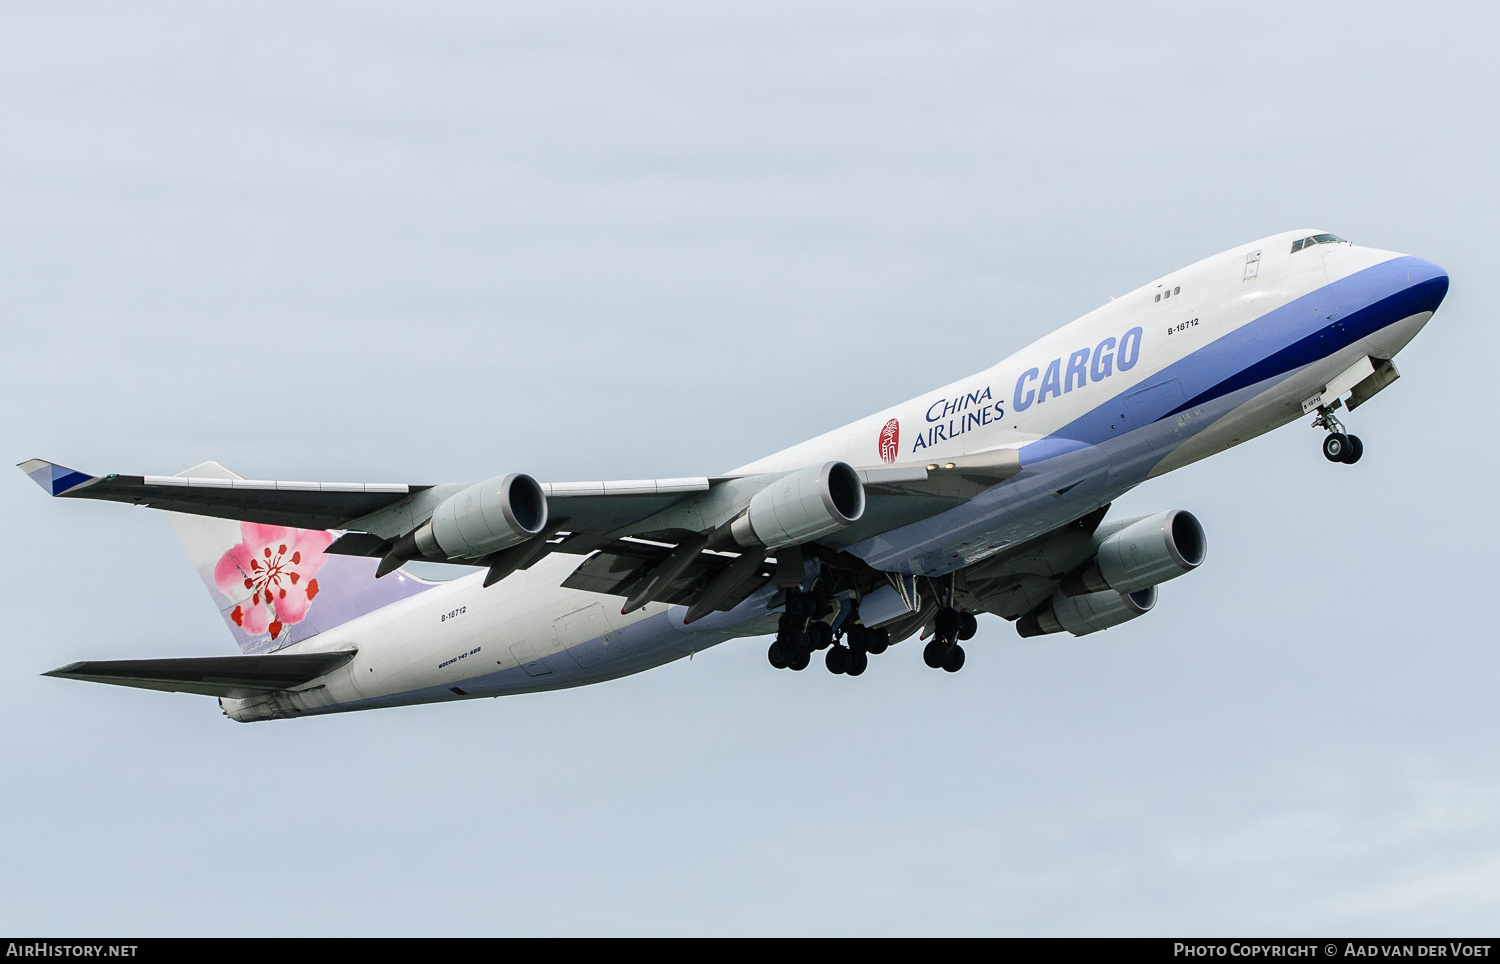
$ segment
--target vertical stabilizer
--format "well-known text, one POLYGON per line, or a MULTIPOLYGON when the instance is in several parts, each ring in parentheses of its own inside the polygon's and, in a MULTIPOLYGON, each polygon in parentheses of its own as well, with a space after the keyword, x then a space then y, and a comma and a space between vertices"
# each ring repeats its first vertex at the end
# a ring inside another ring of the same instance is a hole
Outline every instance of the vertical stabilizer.
MULTIPOLYGON (((241 650, 246 653, 270 653, 436 585, 400 569, 376 581, 377 559, 324 553, 336 534, 325 530, 300 529, 168 512, 172 525, 241 650)), ((239 475, 214 462, 206 462, 178 474, 198 478, 240 479, 239 475)))

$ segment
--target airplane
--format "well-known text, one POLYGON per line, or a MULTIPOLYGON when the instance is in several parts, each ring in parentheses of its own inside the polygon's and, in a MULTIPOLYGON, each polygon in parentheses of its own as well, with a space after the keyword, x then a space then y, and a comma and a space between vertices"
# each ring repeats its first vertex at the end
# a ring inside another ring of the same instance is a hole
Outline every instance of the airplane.
POLYGON ((44 675, 217 697, 226 717, 245 722, 551 690, 621 678, 744 636, 775 635, 766 655, 773 668, 801 671, 819 651, 829 672, 859 677, 873 657, 916 635, 927 667, 957 673, 982 613, 1010 619, 1021 637, 1100 632, 1151 612, 1161 584, 1200 567, 1208 552, 1204 527, 1188 510, 1172 509, 1137 518, 1108 519, 1111 502, 1136 486, 1309 415, 1330 463, 1358 463, 1364 446, 1340 421, 1398 379, 1392 359, 1427 323, 1449 289, 1446 271, 1421 258, 1360 246, 1316 229, 1265 237, 1182 268, 1111 301, 985 370, 718 476, 628 481, 542 482, 518 471, 467 484, 321 483, 247 480, 211 461, 172 476, 92 475, 35 458, 18 466, 52 496, 131 503, 166 510, 242 655, 74 662, 44 675), (426 580, 403 567, 414 560, 480 568, 447 581, 426 580))

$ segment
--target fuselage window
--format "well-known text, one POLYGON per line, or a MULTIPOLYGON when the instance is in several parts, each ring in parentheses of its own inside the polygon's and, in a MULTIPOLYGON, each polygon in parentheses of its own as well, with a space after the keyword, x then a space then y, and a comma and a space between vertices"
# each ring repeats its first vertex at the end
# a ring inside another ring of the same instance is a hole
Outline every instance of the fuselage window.
POLYGON ((1160 293, 1157 293, 1154 299, 1155 302, 1160 302, 1165 298, 1169 298, 1176 294, 1180 294, 1181 289, 1179 285, 1160 293))
POLYGON ((1180 286, 1178 286, 1173 289, 1173 294, 1180 294, 1180 286))

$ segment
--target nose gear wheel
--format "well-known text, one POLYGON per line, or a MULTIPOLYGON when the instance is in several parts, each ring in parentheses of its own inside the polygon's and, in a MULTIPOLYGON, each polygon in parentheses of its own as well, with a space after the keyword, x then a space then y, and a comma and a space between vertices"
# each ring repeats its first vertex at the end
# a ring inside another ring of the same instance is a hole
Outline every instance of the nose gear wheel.
POLYGON ((1359 437, 1348 433, 1338 418, 1333 414, 1334 410, 1332 406, 1320 406, 1317 410, 1317 415, 1312 424, 1314 428, 1323 428, 1328 432, 1322 444, 1322 450, 1325 457, 1331 462, 1347 464, 1354 464, 1361 458, 1364 450, 1362 442, 1359 437))

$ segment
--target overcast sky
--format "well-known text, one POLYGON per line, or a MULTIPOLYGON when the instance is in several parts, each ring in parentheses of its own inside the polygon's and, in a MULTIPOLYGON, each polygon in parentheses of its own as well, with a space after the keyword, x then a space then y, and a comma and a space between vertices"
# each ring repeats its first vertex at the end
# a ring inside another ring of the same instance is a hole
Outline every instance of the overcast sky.
POLYGON ((1494 363, 1497 350, 1496 15, 1483 4, 1052 4, 64 3, 0 5, 0 440, 11 463, 39 456, 95 472, 171 473, 209 458, 258 478, 450 482, 521 470, 552 481, 716 473, 982 368, 1116 295, 1202 257, 1278 231, 1307 226, 1437 261, 1454 280, 1435 322, 1398 358, 1402 381, 1347 420, 1367 445, 1358 467, 1332 466, 1300 423, 1137 489, 1115 511, 1191 508, 1210 533, 1204 568, 1164 587, 1151 615, 1098 636, 1019 640, 1009 623, 986 616, 961 674, 933 673, 903 644, 857 679, 771 670, 762 640, 740 640, 641 676, 567 692, 252 725, 229 723, 212 700, 40 678, 73 659, 225 654, 235 650, 164 517, 125 506, 49 501, 19 472, 1 475, 0 932, 39 934, 1492 934, 1500 914, 1500 723, 1496 717, 1494 363))

